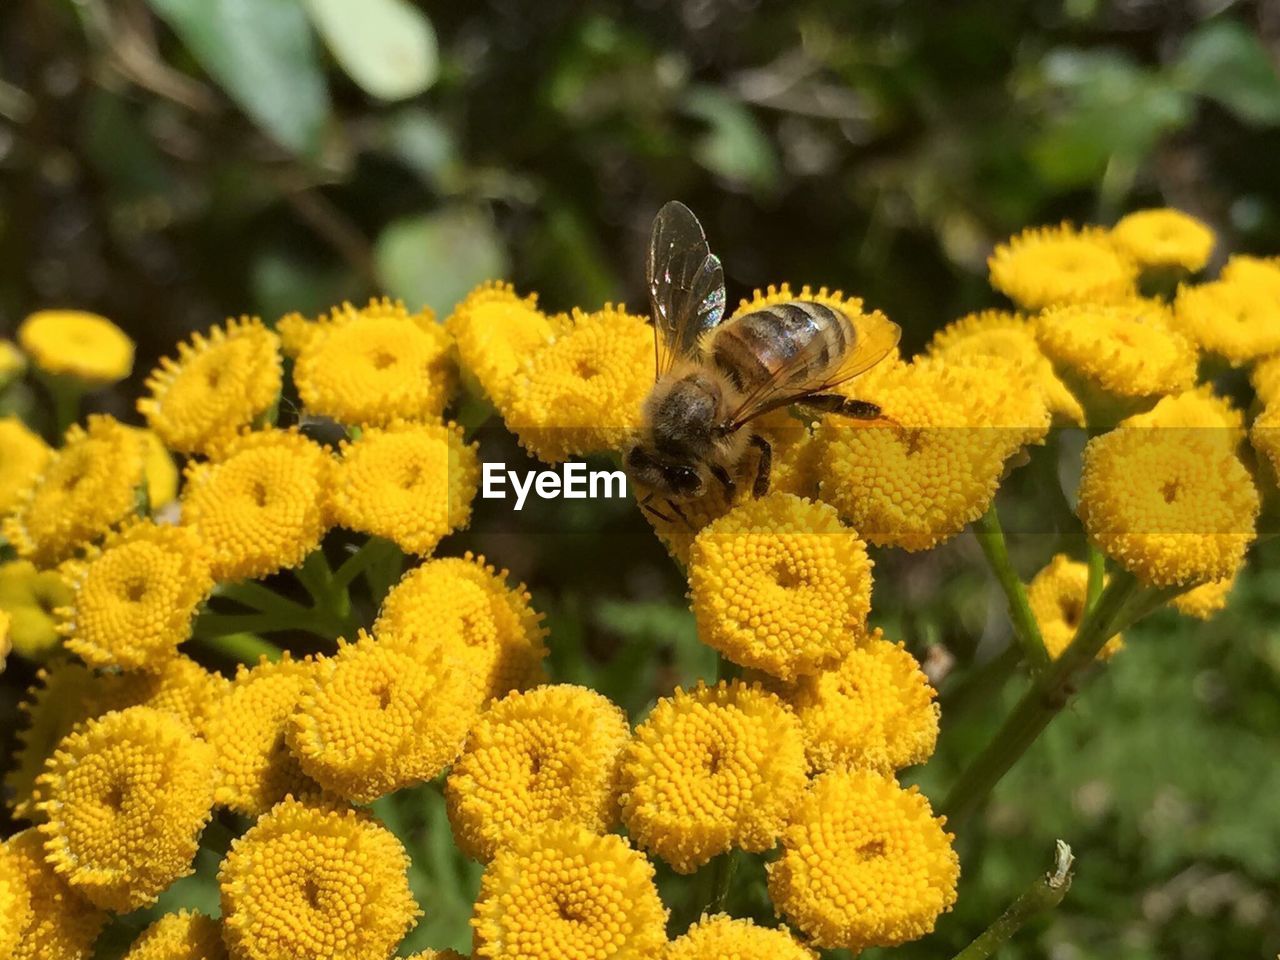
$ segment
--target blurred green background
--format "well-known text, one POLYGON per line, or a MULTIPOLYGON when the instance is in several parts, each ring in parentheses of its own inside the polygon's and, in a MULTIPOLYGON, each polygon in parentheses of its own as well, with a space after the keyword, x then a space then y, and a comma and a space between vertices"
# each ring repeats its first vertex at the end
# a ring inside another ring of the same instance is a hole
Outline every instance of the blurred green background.
MULTIPOLYGON (((903 325, 908 350, 957 314, 997 302, 986 286, 985 259, 994 242, 1025 226, 1067 219, 1107 223, 1138 205, 1175 205, 1213 224, 1228 251, 1280 253, 1280 6, 1220 1, 759 3, 745 0, 581 4, 500 0, 420 6, 389 0, 10 0, 0 6, 0 336, 39 306, 76 306, 109 315, 140 343, 134 378, 90 403, 126 416, 153 362, 189 331, 244 312, 275 318, 385 291, 444 312, 476 282, 502 275, 555 310, 621 300, 641 309, 642 255, 653 211, 673 197, 695 208, 726 265, 732 299, 769 282, 829 284, 859 294, 903 325)), ((1049 863, 1054 837, 1071 840, 1080 858, 1078 881, 1056 916, 1027 930, 1005 956, 1130 960, 1276 956, 1280 934, 1280 555, 1256 556, 1227 611, 1208 627, 1165 615, 1131 635, 1128 649, 1034 749, 960 838, 965 871, 959 907, 934 938, 895 957, 946 957, 968 941, 1049 863)), ((707 671, 676 571, 627 505, 566 508, 524 536, 493 515, 445 548, 481 547, 530 582, 551 619, 555 678, 598 685, 639 716, 660 692, 707 671)), ((968 682, 1008 640, 1003 606, 968 535, 927 556, 878 553, 875 619, 945 675, 943 747, 918 778, 935 798, 998 721, 1018 683, 999 693, 968 682)), ((459 869, 441 845, 441 811, 427 792, 380 810, 426 852, 413 881, 429 913, 416 944, 462 943, 475 869, 459 869)), ((1010 518, 1032 512, 1037 530, 1072 529, 1059 480, 1071 449, 1041 450, 1000 505, 1010 518)), ((1028 577, 1058 549, 1081 550, 1070 533, 1015 536, 1015 559, 1028 577)), ((4 675, 6 716, 31 670, 18 664, 4 675)), ((735 906, 741 913, 765 910, 750 879, 735 906)))

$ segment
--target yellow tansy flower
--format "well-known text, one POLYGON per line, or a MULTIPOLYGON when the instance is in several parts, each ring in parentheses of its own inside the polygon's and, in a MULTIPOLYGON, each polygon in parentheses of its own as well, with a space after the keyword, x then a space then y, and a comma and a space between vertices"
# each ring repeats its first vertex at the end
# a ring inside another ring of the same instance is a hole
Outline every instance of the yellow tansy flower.
POLYGON ((163 916, 146 928, 131 947, 123 960, 227 960, 228 954, 222 940, 220 922, 200 913, 184 910, 163 916))
POLYGON ((1115 242, 1108 232, 1096 227, 1077 228, 1065 223, 1057 227, 1028 228, 997 247, 988 261, 991 285, 1025 308, 1035 310, 1058 304, 1114 300, 1134 292, 1138 266, 1115 242))
POLYGON ((721 682, 711 689, 700 684, 690 693, 678 688, 673 697, 660 699, 624 752, 622 772, 622 818, 637 845, 660 856, 679 873, 688 873, 735 846, 757 853, 772 848, 805 788, 806 767, 804 741, 799 722, 781 699, 755 685, 721 682))
POLYGON ((336 469, 330 503, 336 523, 348 528, 391 540, 407 553, 429 555, 444 536, 467 525, 479 480, 478 445, 465 443, 463 429, 451 423, 408 424, 401 422, 384 429, 367 427, 355 441, 342 444, 342 457, 336 469))
POLYGON ((296 359, 306 345, 317 332, 318 324, 295 311, 283 316, 275 323, 274 328, 281 341, 281 348, 285 356, 296 359))
POLYGON ((1139 402, 1192 387, 1196 377, 1197 355, 1191 341, 1173 327, 1169 309, 1158 301, 1133 299, 1107 304, 1075 304, 1048 309, 1034 322, 1039 343, 1056 367, 1075 387, 1087 387, 1121 401, 1139 402))
MULTIPOLYGON (((1057 554, 1029 583, 1026 591, 1029 604, 1050 657, 1056 660, 1072 641, 1084 616, 1088 581, 1088 569, 1085 563, 1073 560, 1065 554, 1057 554)), ((1101 659, 1109 659, 1123 647, 1123 638, 1118 635, 1111 638, 1098 654, 1101 659)))
POLYGON ((928 347, 929 356, 944 360, 991 357, 1009 361, 1022 375, 1029 378, 1054 417, 1073 424, 1083 425, 1084 413, 1079 401, 1057 375, 1036 341, 1032 322, 1020 314, 996 309, 966 315, 936 332, 928 347))
POLYGON ((508 428, 516 433, 522 445, 545 463, 559 463, 572 456, 621 449, 639 426, 641 405, 653 385, 653 330, 646 320, 609 305, 593 314, 574 312, 572 326, 551 343, 533 351, 503 399, 496 398, 508 428))
POLYGON ((306 412, 350 424, 387 424, 397 419, 434 420, 442 414, 457 381, 451 354, 451 338, 429 309, 411 315, 401 302, 383 298, 358 309, 349 303, 335 309, 302 337, 293 377, 306 412))
POLYGON ((28 829, 4 841, 5 866, 13 869, 12 878, 19 894, 29 905, 15 950, 7 956, 14 960, 88 960, 94 955, 94 944, 109 915, 88 902, 62 879, 46 861, 42 837, 36 829, 28 829))
POLYGON ((12 646, 10 638, 11 620, 10 615, 0 607, 0 674, 4 671, 5 665, 12 646))
POLYGON ((436 657, 414 657, 402 647, 381 643, 362 631, 356 643, 341 643, 337 654, 318 663, 287 726, 287 741, 304 772, 333 793, 357 803, 367 803, 404 786, 433 779, 460 753, 470 725, 477 719, 486 691, 481 677, 467 664, 436 657))
POLYGON ((1202 584, 1173 598, 1171 604, 1179 613, 1201 620, 1209 620, 1218 612, 1225 608, 1231 591, 1234 587, 1237 577, 1233 576, 1202 584))
POLYGON ((44 310, 28 315, 18 330, 19 343, 40 369, 51 374, 70 377, 95 386, 111 384, 123 379, 131 374, 134 357, 134 343, 120 328, 105 318, 95 314, 76 310, 44 310))
POLYGON ((1267 404, 1256 418, 1250 428, 1249 434, 1250 442, 1255 451, 1265 460, 1266 465, 1270 467, 1273 476, 1280 476, 1280 404, 1267 404))
POLYGON ((189 528, 162 526, 144 520, 109 538, 104 547, 84 561, 70 561, 64 568, 64 578, 74 593, 70 602, 58 611, 62 621, 59 626, 69 649, 94 666, 126 669, 157 669, 189 637, 195 613, 214 587, 200 539, 189 528))
POLYGON ((1121 218, 1111 231, 1111 237, 1115 244, 1144 268, 1180 268, 1190 272, 1200 271, 1206 265, 1214 247, 1215 237, 1213 230, 1203 222, 1179 210, 1166 208, 1135 211, 1121 218))
POLYGON ((1174 304, 1176 325, 1206 353, 1222 357, 1233 366, 1239 366, 1280 351, 1280 294, 1251 284, 1221 280, 1202 284, 1180 286, 1174 304))
POLYGON ((169 714, 141 706, 108 713, 65 737, 37 781, 44 797, 39 806, 48 819, 38 828, 46 838, 46 857, 55 870, 92 903, 120 913, 148 905, 173 881, 192 872, 200 834, 211 815, 214 789, 214 751, 169 714))
POLYGON ((484 392, 496 402, 505 398, 528 357, 551 342, 568 327, 568 317, 550 317, 538 310, 536 294, 520 298, 509 283, 488 282, 475 289, 459 303, 444 325, 455 340, 464 372, 473 375, 484 392))
POLYGON ((19 560, 0 565, 0 607, 10 615, 10 637, 13 648, 19 655, 29 659, 38 659, 50 653, 59 645, 59 636, 55 611, 70 601, 72 591, 57 570, 41 571, 28 561, 19 560))
POLYGON ((1161 586, 1193 585, 1232 576, 1241 563, 1247 546, 1253 539, 1260 498, 1242 462, 1223 445, 1193 429, 1151 429, 1123 427, 1092 439, 1085 448, 1077 511, 1092 542, 1145 583, 1161 586))
POLYGON ((437 950, 428 949, 420 952, 409 955, 405 960, 469 960, 466 957, 451 949, 437 950))
POLYGON ((21 555, 45 567, 70 557, 77 550, 102 538, 109 530, 137 512, 144 475, 146 444, 141 434, 107 415, 90 415, 86 426, 72 425, 66 433, 63 446, 53 454, 35 487, 29 488, 3 526, 4 535, 21 555))
POLYGON ((239 667, 234 681, 203 724, 203 733, 216 752, 219 777, 214 801, 247 816, 260 816, 289 793, 303 793, 314 788, 286 744, 287 721, 320 668, 315 660, 292 660, 287 653, 280 662, 262 662, 253 668, 239 667))
POLYGON ((182 453, 208 453, 235 437, 238 431, 263 419, 276 404, 281 391, 282 373, 279 338, 254 318, 242 318, 211 329, 207 336, 198 332, 178 347, 178 360, 164 358, 146 381, 151 395, 138 400, 137 409, 169 448, 182 453))
POLYGON ((206 545, 212 574, 218 582, 258 578, 297 564, 318 545, 330 523, 325 502, 334 464, 328 452, 294 430, 272 430, 245 434, 227 445, 222 460, 189 464, 182 500, 182 524, 191 527, 206 545))
POLYGON ((119 675, 110 675, 102 681, 103 694, 115 709, 136 704, 144 705, 173 715, 194 732, 203 733, 205 723, 217 710, 220 699, 230 691, 231 681, 220 674, 208 671, 194 660, 180 654, 163 660, 153 670, 119 675))
POLYGON ((1257 361, 1250 370, 1250 380, 1258 399, 1264 407, 1272 405, 1275 400, 1280 399, 1280 353, 1257 361))
POLYGON ((409 859, 398 839, 368 814, 318 801, 307 802, 290 797, 283 800, 233 843, 219 870, 224 938, 232 956, 239 960, 387 960, 420 913, 410 891, 407 876, 409 859))
POLYGON ((464 661, 484 679, 489 697, 501 697, 510 691, 534 686, 544 678, 542 663, 547 654, 543 616, 530 606, 530 595, 523 584, 508 588, 506 570, 498 571, 469 552, 462 557, 431 560, 406 573, 385 599, 373 631, 383 643, 402 645, 421 658, 433 650, 464 661))
POLYGON ((447 782, 448 811, 456 843, 466 855, 488 862, 498 849, 553 822, 572 822, 600 834, 612 828, 617 815, 618 776, 621 751, 630 738, 630 728, 622 711, 602 695, 584 687, 557 685, 540 687, 526 693, 514 692, 492 706, 471 730, 464 753, 452 769, 447 782))
POLYGON ((871 566, 863 540, 842 525, 833 507, 781 493, 742 503, 698 533, 690 555, 690 593, 701 639, 737 664, 765 671, 786 680, 830 667, 846 656, 856 643, 870 608, 871 566))
POLYGON ((21 878, 21 865, 17 856, 11 853, 6 845, 0 843, 0 956, 13 957, 17 951, 24 932, 32 923, 34 918, 31 900, 31 892, 21 878))
POLYGON ((2 389, 26 371, 26 358, 11 341, 0 339, 0 389, 2 389))
POLYGON ((932 933, 937 917, 955 903, 959 863, 942 818, 935 818, 926 798, 914 787, 904 790, 892 778, 864 770, 836 770, 819 775, 811 785, 784 834, 782 856, 768 867, 770 896, 776 908, 817 947, 859 950, 873 946, 894 946, 932 933))
POLYGON ((475 960, 652 960, 665 947, 667 912, 654 885, 652 865, 617 835, 599 836, 584 828, 562 822, 501 849, 484 873, 472 921, 475 960))
POLYGON ((158 435, 150 430, 140 430, 146 441, 144 468, 149 505, 153 512, 159 510, 175 500, 178 492, 179 478, 178 468, 168 450, 158 435))
POLYGON ((784 928, 773 929, 761 927, 746 919, 734 919, 722 914, 703 918, 689 928, 685 934, 672 941, 661 956, 661 960, 718 960, 723 957, 738 960, 816 960, 817 954, 800 943, 784 928))
POLYGON ((1230 283, 1253 289, 1275 298, 1280 298, 1280 257, 1263 258, 1246 255, 1237 254, 1229 257, 1221 272, 1221 279, 1230 283))
POLYGON ((1120 426, 1194 431, 1201 436, 1219 442, 1228 450, 1235 451, 1245 438, 1244 413, 1227 398, 1216 394, 1211 384, 1203 384, 1192 389, 1163 397, 1150 410, 1130 416, 1121 422, 1120 426))
POLYGON ((2 417, 0 421, 0 517, 10 513, 18 503, 23 492, 34 485, 51 457, 53 452, 38 435, 28 429, 18 417, 2 417))
POLYGON ((809 764, 818 771, 838 766, 860 767, 888 773, 926 761, 933 753, 938 735, 939 713, 935 692, 916 660, 901 643, 888 642, 877 629, 868 642, 856 648, 834 669, 800 679, 783 695, 801 721, 809 764))

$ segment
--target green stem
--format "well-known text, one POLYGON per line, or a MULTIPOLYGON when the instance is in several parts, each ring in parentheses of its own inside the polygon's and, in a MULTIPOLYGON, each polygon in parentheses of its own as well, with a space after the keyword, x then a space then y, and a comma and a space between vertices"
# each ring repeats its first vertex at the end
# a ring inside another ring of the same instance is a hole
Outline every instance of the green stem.
POLYGON ((1014 569, 1009 556, 1005 537, 994 502, 975 524, 975 532, 990 567, 1005 595, 1015 636, 1033 670, 1038 673, 1048 667, 1050 660, 1039 627, 1029 605, 1024 585, 1014 569))
POLYGON ((223 584, 216 589, 216 595, 229 599, 262 613, 289 614, 299 617, 309 616, 311 612, 308 608, 275 592, 262 584, 251 581, 223 584))
POLYGON ((378 563, 387 562, 399 549, 392 541, 377 537, 370 537, 339 566, 332 579, 332 585, 335 590, 347 590, 352 582, 365 570, 378 563))
POLYGON ((997 655, 969 672, 956 684, 947 688, 941 695, 940 704, 944 723, 951 724, 977 703, 989 704, 996 699, 1023 659, 1020 647, 1015 643, 1010 643, 997 655))
POLYGON ((263 656, 273 662, 280 660, 283 654, 280 648, 251 632, 232 632, 215 635, 197 634, 197 640, 208 649, 241 663, 256 665, 263 656))
POLYGON ((332 638, 351 632, 351 603, 348 590, 335 584, 335 575, 321 549, 317 549, 307 556, 295 571, 295 575, 314 602, 314 615, 321 629, 314 631, 332 638))
POLYGON ((1050 668, 1034 678, 1031 685, 985 748, 964 770, 943 803, 942 809, 953 827, 963 822, 986 798, 995 786, 1067 704, 1075 692, 1073 682, 1080 671, 1093 662, 1106 642, 1134 618, 1129 613, 1136 599, 1142 599, 1143 589, 1131 574, 1121 572, 1114 576, 1102 594, 1097 605, 1085 618, 1072 642, 1050 668))
POLYGON ((1088 575, 1085 606, 1084 610, 1086 614, 1095 607, 1102 593, 1105 581, 1105 555, 1090 543, 1088 548, 1087 563, 1088 575))
POLYGON ((51 398, 54 418, 54 443, 60 444, 65 431, 78 420, 84 389, 83 384, 71 377, 52 375, 41 375, 40 379, 51 398))
POLYGON ((1058 906, 1070 888, 1073 878, 1072 869, 1074 860, 1071 849, 1064 841, 1057 841, 1054 868, 1041 877, 1009 906, 1007 910, 967 947, 955 956, 954 960, 986 960, 997 955, 997 951, 1013 937, 1031 919, 1058 906))

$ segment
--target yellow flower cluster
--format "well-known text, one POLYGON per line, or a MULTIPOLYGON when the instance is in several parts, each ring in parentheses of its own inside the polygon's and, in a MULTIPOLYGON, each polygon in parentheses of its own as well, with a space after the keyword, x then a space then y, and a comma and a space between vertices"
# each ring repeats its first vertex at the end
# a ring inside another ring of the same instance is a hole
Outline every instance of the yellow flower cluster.
POLYGON ((991 285, 1025 308, 1036 310, 1064 303, 1103 302, 1119 299, 1135 291, 1138 274, 1137 264, 1126 250, 1105 230, 1095 227, 1075 228, 1068 223, 1060 226, 1028 229, 997 247, 988 262, 991 285))
POLYGON ((203 914, 184 910, 163 916, 144 930, 125 956, 124 960, 227 960, 228 955, 222 939, 220 923, 203 914))
MULTIPOLYGON (((1057 554, 1046 567, 1035 576, 1027 586, 1027 599, 1040 631, 1046 649, 1052 659, 1057 659, 1072 641, 1084 617, 1088 582, 1088 567, 1082 562, 1074 561, 1065 554, 1057 554)), ((1123 647, 1123 638, 1118 634, 1109 640, 1098 655, 1104 659, 1109 659, 1123 647)))
POLYGON ((814 960, 817 954, 800 943, 784 928, 773 929, 760 927, 748 920, 734 919, 722 914, 704 918, 690 927, 684 935, 672 941, 662 956, 662 960, 707 960, 711 958, 734 958, 738 960, 814 960))
POLYGON ((49 374, 71 378, 90 386, 100 386, 114 383, 130 375, 133 367, 134 344, 127 335, 107 319, 93 313, 71 310, 45 310, 29 315, 18 330, 18 342, 40 369, 49 374))
POLYGON ((519 297, 508 283, 486 283, 469 294, 455 309, 444 325, 455 340, 465 377, 473 378, 477 385, 496 404, 503 404, 522 371, 527 358, 552 342, 569 327, 569 319, 563 316, 550 317, 537 309, 537 296, 519 297))
POLYGON ((108 919, 106 912, 94 906, 68 885, 46 860, 42 835, 35 829, 26 829, 3 842, 0 865, 12 885, 14 908, 12 913, 6 911, 2 917, 13 924, 3 935, 14 945, 8 956, 14 960, 89 960, 93 956, 94 944, 108 919))
POLYGON ((1121 218, 1111 230, 1111 240, 1144 269, 1164 269, 1175 268, 1189 272, 1199 271, 1207 264, 1216 240, 1213 230, 1202 222, 1178 210, 1164 208, 1135 211, 1121 218))
POLYGON ((43 471, 53 453, 39 436, 30 430, 17 417, 2 417, 0 421, 0 517, 7 515, 17 506, 24 491, 34 483, 43 471))

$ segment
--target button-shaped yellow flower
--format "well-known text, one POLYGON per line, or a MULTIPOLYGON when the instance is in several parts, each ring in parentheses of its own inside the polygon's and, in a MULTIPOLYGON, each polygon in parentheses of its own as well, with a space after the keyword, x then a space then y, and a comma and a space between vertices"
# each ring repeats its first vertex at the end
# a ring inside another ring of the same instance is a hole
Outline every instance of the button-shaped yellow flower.
POLYGON ((1077 511, 1089 536, 1105 553, 1146 584, 1191 586, 1232 576, 1242 562, 1246 548, 1253 539, 1260 499, 1246 468, 1236 455, 1198 429, 1164 429, 1121 427, 1090 440, 1085 450, 1077 511))
POLYGON ((120 913, 148 905, 173 881, 192 872, 200 833, 211 816, 214 790, 214 751, 171 715, 142 706, 106 713, 65 737, 37 781, 44 797, 39 806, 48 819, 38 828, 46 838, 46 855, 53 868, 92 903, 120 913))
POLYGON ((315 660, 294 660, 287 655, 276 663, 264 661, 252 668, 240 667, 230 687, 215 705, 202 730, 215 752, 219 776, 215 802, 248 816, 260 816, 289 793, 301 793, 315 789, 286 745, 287 722, 320 666, 315 660))
POLYGON ((31 900, 31 892, 21 878, 20 862, 5 844, 0 844, 0 956, 12 957, 17 952, 23 933, 31 924, 34 918, 31 900))
POLYGON ((1211 384, 1203 384, 1192 389, 1163 397, 1150 410, 1127 417, 1120 425, 1127 427, 1161 428, 1174 431, 1190 431, 1206 439, 1219 443, 1229 451, 1236 451, 1245 438, 1244 414, 1228 398, 1218 395, 1211 384))
POLYGON ((533 351, 503 399, 496 398, 508 428, 516 433, 522 445, 545 463, 559 463, 573 456, 620 449, 639 427, 642 402, 653 386, 653 329, 645 319, 610 305, 592 314, 574 312, 572 325, 551 343, 533 351))
POLYGON ((64 578, 74 593, 70 602, 58 611, 62 621, 59 626, 69 649, 94 666, 126 669, 157 669, 190 636, 192 621, 213 585, 201 540, 188 528, 161 526, 143 520, 110 537, 104 546, 83 562, 70 561, 64 568, 64 578))
POLYGON ((1261 404, 1265 407, 1273 405, 1274 401, 1280 398, 1280 353, 1276 355, 1260 360, 1253 365, 1250 371, 1250 381, 1261 404))
POLYGON ((1203 352, 1221 357, 1235 367, 1280 351, 1280 294, 1260 286, 1239 281, 1219 280, 1197 285, 1184 285, 1179 287, 1174 306, 1175 323, 1203 352))
POLYGON ((219 871, 224 939, 235 960, 388 960, 420 912, 410 892, 407 876, 409 860, 398 839, 368 814, 320 801, 305 801, 286 797, 233 844, 219 871))
POLYGON ((29 904, 29 911, 5 918, 20 924, 16 948, 6 956, 14 960, 89 960, 94 954, 94 943, 109 917, 105 912, 95 907, 69 886, 46 861, 43 838, 36 829, 27 829, 3 842, 4 860, 0 865, 13 870, 9 875, 15 885, 17 898, 29 904))
POLYGON ((488 282, 475 289, 460 302, 444 324, 455 340, 464 373, 472 375, 486 394, 496 402, 504 400, 528 357, 551 342, 568 327, 568 318, 563 316, 551 317, 538 310, 536 294, 521 298, 508 283, 488 282))
POLYGON ((1208 582, 1193 588, 1173 598, 1171 604, 1179 613, 1201 620, 1209 620, 1217 613, 1226 607, 1231 592, 1238 577, 1232 576, 1215 581, 1208 582))
POLYGON ((679 873, 688 873, 735 846, 757 853, 772 848, 804 789, 806 772, 803 735, 798 720, 781 699, 755 685, 722 682, 712 689, 701 684, 690 693, 678 688, 673 697, 660 699, 647 719, 637 729, 622 758, 622 818, 635 842, 665 860, 679 873))
POLYGON ((1162 208, 1135 211, 1121 218, 1111 231, 1111 240, 1143 268, 1179 268, 1191 272, 1202 270, 1211 255, 1215 242, 1215 234, 1209 226, 1196 218, 1176 209, 1162 208))
POLYGON ((1230 283, 1254 289, 1259 292, 1269 294, 1273 297, 1280 297, 1280 257, 1272 257, 1264 258, 1239 254, 1229 257, 1221 272, 1221 279, 1230 283))
POLYGON ((428 949, 420 952, 409 955, 405 960, 469 960, 466 957, 451 949, 439 950, 428 949))
POLYGON ((654 884, 654 867, 617 835, 599 836, 577 825, 558 823, 500 850, 485 872, 472 920, 475 960, 650 960, 665 947, 667 913, 654 884))
POLYGON ((146 444, 141 434, 107 415, 90 415, 84 428, 75 424, 68 429, 62 446, 49 460, 36 486, 29 488, 3 526, 4 535, 21 555, 43 566, 54 565, 102 538, 107 532, 137 512, 144 475, 146 444))
MULTIPOLYGON (((1047 651, 1052 659, 1057 659, 1072 641, 1084 617, 1088 579, 1088 568, 1083 562, 1075 561, 1065 554, 1056 554, 1046 567, 1039 571, 1027 586, 1027 599, 1042 636, 1047 651)), ((1109 659, 1123 647, 1123 638, 1118 635, 1111 638, 1098 654, 1101 659, 1109 659)))
POLYGON ((221 928, 219 922, 201 913, 185 910, 162 916, 143 931, 125 956, 123 960, 227 960, 228 955, 221 936, 221 928))
POLYGON ((198 332, 178 347, 178 359, 164 358, 146 381, 151 395, 138 400, 137 409, 169 448, 182 453, 211 453, 239 432, 265 417, 278 401, 283 380, 279 338, 255 318, 242 318, 211 329, 207 336, 198 332))
POLYGON ((100 386, 114 383, 127 377, 133 369, 134 343, 122 330, 106 318, 92 313, 73 310, 44 310, 29 315, 19 328, 18 339, 23 349, 43 372, 73 378, 91 386, 100 386))
POLYGON ((315 324, 305 337, 293 337, 300 345, 293 377, 306 411, 349 424, 386 424, 398 419, 435 420, 441 415, 457 382, 451 354, 451 338, 429 309, 411 315, 400 301, 374 299, 361 309, 345 303, 315 324))
POLYGON ((0 607, 10 615, 10 637, 13 648, 20 655, 29 659, 37 659, 49 655, 57 646, 60 639, 55 611, 69 602, 72 592, 60 573, 54 570, 40 571, 30 561, 18 560, 0 565, 0 607))
POLYGON ((213 577, 220 582, 256 578, 296 565, 318 545, 330 522, 325 503, 334 465, 329 452, 294 430, 272 430, 244 434, 227 445, 221 460, 190 464, 182 499, 182 524, 193 529, 205 545, 213 577))
POLYGON ((1065 223, 1057 227, 1028 228, 997 247, 988 261, 991 285, 1025 308, 1035 310, 1063 303, 1102 302, 1117 299, 1134 292, 1137 276, 1137 265, 1106 231, 1097 227, 1076 228, 1065 223))
POLYGON ((734 662, 788 680, 825 669, 840 661, 855 646, 870 608, 871 566, 863 540, 843 525, 832 507, 780 493, 742 503, 698 533, 690 555, 690 593, 701 639, 734 662))
POLYGON ((171 455, 158 435, 150 430, 139 430, 146 442, 144 468, 146 482, 148 505, 153 513, 172 502, 177 496, 179 481, 178 469, 171 455))
POLYGON ((469 552, 462 557, 431 560, 408 572, 386 596, 373 632, 383 643, 399 645, 422 658, 432 651, 467 662, 484 681, 489 697, 501 697, 512 690, 525 689, 543 680, 542 660, 547 656, 543 616, 530 606, 530 595, 524 585, 507 586, 508 571, 498 571, 469 552))
POLYGON ((367 803, 399 788, 436 778, 459 755, 470 727, 479 714, 486 691, 482 679, 467 663, 445 658, 412 656, 405 648, 381 642, 362 632, 356 643, 342 643, 337 654, 318 663, 286 728, 289 746, 305 772, 329 791, 357 803, 367 803))
POLYGON ((39 436, 25 426, 21 420, 15 417, 2 417, 0 421, 0 517, 10 513, 18 503, 23 492, 35 485, 53 452, 39 436))
POLYGON ((342 456, 335 472, 330 502, 335 521, 344 527, 394 541, 405 553, 429 555, 444 536, 468 525, 480 475, 476 444, 466 444, 462 429, 454 424, 400 422, 385 428, 366 428, 355 441, 342 443, 342 456))
POLYGON ((703 918, 689 928, 685 934, 672 941, 661 956, 661 960, 718 960, 723 957, 738 960, 814 960, 818 955, 797 941, 786 928, 763 928, 746 919, 734 919, 722 914, 703 918))
POLYGON ((868 641, 851 652, 836 668, 799 679, 784 695, 800 719, 810 765, 818 771, 840 766, 867 768, 886 774, 925 761, 934 753, 940 717, 935 692, 913 655, 902 644, 886 641, 877 629, 868 641))
POLYGON ((914 787, 904 790, 890 777, 863 770, 836 770, 819 775, 812 783, 783 836, 783 855, 769 866, 769 891, 775 907, 816 946, 857 951, 872 946, 894 946, 932 933, 937 917, 953 907, 960 866, 943 819, 934 817, 927 799, 914 787))
POLYGON ((617 815, 618 776, 621 751, 630 738, 630 728, 622 711, 605 697, 585 687, 558 685, 539 687, 526 693, 514 692, 492 706, 471 730, 464 752, 451 771, 447 783, 448 812, 457 844, 465 854, 483 862, 491 859, 497 850, 554 822, 572 822, 600 834, 612 828, 617 815))

